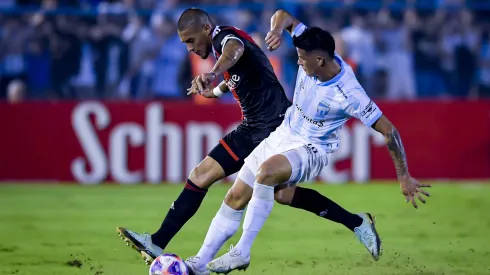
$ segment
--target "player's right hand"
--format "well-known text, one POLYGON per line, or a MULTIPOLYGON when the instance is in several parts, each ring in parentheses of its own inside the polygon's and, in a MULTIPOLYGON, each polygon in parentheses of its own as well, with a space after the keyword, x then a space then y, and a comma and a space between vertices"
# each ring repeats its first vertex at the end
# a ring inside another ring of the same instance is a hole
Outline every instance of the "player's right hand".
POLYGON ((273 29, 274 30, 269 31, 266 36, 265 41, 267 45, 268 50, 273 51, 277 49, 281 46, 282 42, 282 31, 277 30, 273 29))
POLYGON ((420 183, 415 179, 409 176, 398 179, 400 180, 400 185, 402 192, 402 193, 405 197, 407 203, 410 201, 415 208, 419 208, 415 200, 416 196, 421 202, 425 204, 426 202, 424 198, 420 195, 422 194, 428 197, 431 195, 426 191, 421 188, 430 187, 432 186, 429 184, 424 184, 420 183))
POLYGON ((188 88, 187 91, 188 91, 187 95, 196 94, 198 94, 208 98, 209 97, 214 97, 214 95, 210 86, 210 85, 216 78, 216 74, 212 73, 204 73, 195 78, 192 82, 191 88, 188 88))

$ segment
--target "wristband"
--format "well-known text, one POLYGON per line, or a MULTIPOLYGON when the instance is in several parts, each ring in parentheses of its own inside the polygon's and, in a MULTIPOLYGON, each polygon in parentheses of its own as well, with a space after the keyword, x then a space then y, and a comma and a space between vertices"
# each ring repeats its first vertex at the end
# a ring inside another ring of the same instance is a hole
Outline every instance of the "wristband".
POLYGON ((213 94, 217 97, 221 97, 224 93, 220 90, 219 86, 216 86, 213 90, 213 94))

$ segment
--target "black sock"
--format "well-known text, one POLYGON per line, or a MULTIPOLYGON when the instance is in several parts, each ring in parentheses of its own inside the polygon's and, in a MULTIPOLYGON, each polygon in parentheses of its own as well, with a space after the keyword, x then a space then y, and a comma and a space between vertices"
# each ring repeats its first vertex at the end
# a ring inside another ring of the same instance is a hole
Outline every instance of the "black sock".
POLYGON ((355 214, 353 214, 343 208, 331 200, 314 190, 300 187, 296 187, 295 193, 291 205, 291 207, 303 209, 330 220, 344 225, 352 231, 354 231, 354 228, 362 224, 363 221, 362 218, 355 214))
POLYGON ((160 229, 152 235, 152 242, 164 250, 170 241, 190 218, 197 212, 208 190, 196 186, 189 178, 184 188, 184 189, 179 196, 176 201, 175 200, 161 225, 160 229))

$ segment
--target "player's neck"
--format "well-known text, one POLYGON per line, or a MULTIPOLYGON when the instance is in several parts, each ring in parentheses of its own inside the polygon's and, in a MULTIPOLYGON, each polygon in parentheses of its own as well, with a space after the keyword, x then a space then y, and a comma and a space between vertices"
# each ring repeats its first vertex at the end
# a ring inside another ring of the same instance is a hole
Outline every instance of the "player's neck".
POLYGON ((323 68, 317 73, 317 79, 322 82, 326 82, 332 79, 341 72, 341 67, 335 60, 335 59, 330 62, 323 68))

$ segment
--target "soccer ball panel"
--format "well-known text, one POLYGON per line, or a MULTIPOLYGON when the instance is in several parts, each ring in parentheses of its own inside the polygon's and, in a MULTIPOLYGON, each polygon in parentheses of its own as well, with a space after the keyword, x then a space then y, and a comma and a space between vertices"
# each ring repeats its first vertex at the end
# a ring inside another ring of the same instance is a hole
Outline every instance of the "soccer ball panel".
POLYGON ((149 275, 189 275, 187 267, 182 259, 178 256, 174 254, 164 254, 157 257, 152 263, 149 270, 149 275))

